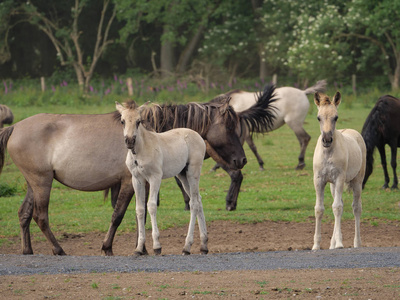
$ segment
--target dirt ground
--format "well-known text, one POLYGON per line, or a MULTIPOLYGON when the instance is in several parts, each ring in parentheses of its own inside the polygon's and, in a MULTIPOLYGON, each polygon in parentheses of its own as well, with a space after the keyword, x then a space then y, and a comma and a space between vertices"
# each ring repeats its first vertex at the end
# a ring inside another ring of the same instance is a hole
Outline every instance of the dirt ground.
MULTIPOLYGON (((331 299, 335 298, 352 299, 400 299, 400 268, 382 268, 378 269, 292 270, 258 271, 186 272, 89 274, 73 274, 22 276, 0 276, 0 298, 7 299, 90 299, 140 299, 144 298, 163 299, 184 299, 188 298, 205 299, 223 298, 248 299, 275 299, 282 298, 331 299)), ((267 222, 251 224, 238 224, 225 221, 208 223, 210 253, 308 250, 313 246, 314 223, 301 223, 267 222)), ((361 229, 363 247, 400 247, 400 221, 362 222, 361 229)), ((68 255, 101 255, 100 249, 105 233, 78 234, 58 233, 59 241, 68 255)), ((167 229, 161 233, 162 254, 180 254, 183 248, 187 227, 167 229)), ((135 243, 135 233, 116 235, 114 243, 114 255, 132 256, 135 243)), ((354 222, 346 221, 342 225, 344 247, 351 247, 354 235, 354 222)), ((14 238, 0 247, 0 254, 20 254, 20 238, 14 238)), ((52 254, 49 245, 40 235, 33 239, 34 254, 52 254)), ((323 224, 322 248, 327 250, 333 228, 333 224, 323 224)), ((198 231, 192 249, 192 253, 199 253, 198 231)), ((146 235, 148 251, 152 254, 151 236, 150 232, 146 235)))

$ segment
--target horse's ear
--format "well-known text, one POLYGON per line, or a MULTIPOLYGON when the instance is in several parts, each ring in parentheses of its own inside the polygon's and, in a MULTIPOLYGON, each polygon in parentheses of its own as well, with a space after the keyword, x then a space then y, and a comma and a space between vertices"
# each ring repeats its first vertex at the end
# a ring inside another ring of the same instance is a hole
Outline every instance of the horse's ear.
POLYGON ((333 101, 334 99, 334 103, 336 107, 338 107, 341 101, 341 95, 339 91, 337 91, 335 95, 333 101))
POLYGON ((123 109, 124 111, 124 106, 119 103, 120 102, 115 101, 117 111, 121 113, 122 113, 123 109))
POLYGON ((317 91, 314 95, 314 103, 318 106, 320 106, 320 96, 318 92, 317 91))

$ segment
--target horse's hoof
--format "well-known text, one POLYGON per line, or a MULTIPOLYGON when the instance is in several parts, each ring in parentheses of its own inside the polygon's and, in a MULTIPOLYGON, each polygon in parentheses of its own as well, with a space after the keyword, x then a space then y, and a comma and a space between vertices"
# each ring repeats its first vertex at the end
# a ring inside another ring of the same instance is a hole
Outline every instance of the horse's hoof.
POLYGON ((226 206, 226 210, 228 211, 232 211, 236 210, 236 207, 232 206, 226 206))
POLYGON ((264 171, 265 170, 261 165, 259 168, 260 171, 264 171))
POLYGON ((58 255, 62 256, 67 255, 61 247, 60 249, 56 249, 58 250, 53 249, 53 255, 58 255))
POLYGON ((209 249, 200 249, 201 256, 202 255, 207 255, 209 251, 207 250, 209 249))
POLYGON ((182 255, 190 255, 190 252, 189 252, 185 250, 183 250, 182 253, 182 255))
POLYGON ((134 256, 138 256, 136 257, 141 256, 147 255, 147 253, 139 251, 135 251, 134 254, 134 256))
POLYGON ((105 251, 103 250, 102 252, 104 256, 113 256, 113 251, 112 250, 110 251, 105 251))
POLYGON ((305 163, 299 163, 296 168, 296 170, 303 170, 305 167, 305 163))
POLYGON ((154 250, 154 254, 157 255, 161 255, 162 248, 157 248, 159 249, 152 249, 154 250))

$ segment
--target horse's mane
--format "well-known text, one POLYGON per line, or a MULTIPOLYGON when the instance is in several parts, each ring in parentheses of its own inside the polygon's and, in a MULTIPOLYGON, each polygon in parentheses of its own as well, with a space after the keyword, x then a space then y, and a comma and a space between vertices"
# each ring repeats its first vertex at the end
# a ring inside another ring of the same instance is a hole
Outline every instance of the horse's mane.
MULTIPOLYGON (((210 125, 214 122, 223 124, 230 129, 236 128, 239 121, 239 118, 234 109, 225 103, 210 103, 167 104, 153 104, 144 106, 140 113, 145 126, 149 129, 151 128, 158 132, 162 132, 176 128, 188 128, 197 132, 203 137, 207 132, 210 125)), ((134 101, 131 101, 124 103, 125 107, 130 108, 137 107, 134 101)), ((116 111, 114 114, 114 119, 120 121, 120 114, 116 111)))

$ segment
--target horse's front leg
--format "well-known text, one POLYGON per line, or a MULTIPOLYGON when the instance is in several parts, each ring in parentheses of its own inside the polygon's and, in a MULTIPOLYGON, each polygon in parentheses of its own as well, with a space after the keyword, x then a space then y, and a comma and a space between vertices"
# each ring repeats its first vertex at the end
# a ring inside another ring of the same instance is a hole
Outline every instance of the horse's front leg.
POLYGON ((321 223, 324 212, 324 189, 326 184, 327 183, 322 180, 316 176, 314 176, 314 185, 316 193, 316 204, 314 210, 315 208, 315 226, 314 243, 312 249, 313 251, 318 250, 320 249, 321 237, 321 223))
POLYGON ((155 254, 157 255, 161 254, 161 249, 162 251, 161 245, 159 239, 160 234, 159 233, 159 229, 158 229, 156 216, 157 212, 157 207, 158 193, 160 189, 162 175, 161 174, 159 175, 153 176, 149 179, 150 187, 149 200, 147 206, 148 211, 151 219, 152 228, 153 248, 155 254))
POLYGON ((233 170, 221 165, 224 170, 228 173, 231 178, 231 182, 226 199, 226 209, 227 211, 231 211, 236 210, 237 205, 237 201, 241 185, 243 180, 243 176, 241 170, 233 170))
POLYGON ((341 225, 341 221, 343 210, 343 203, 342 196, 344 185, 344 178, 338 177, 335 184, 330 188, 335 191, 331 193, 334 195, 334 200, 332 206, 332 208, 335 219, 334 229, 331 240, 330 249, 339 249, 343 248, 342 238, 341 225))
POLYGON ((132 176, 132 181, 133 187, 135 191, 136 205, 136 213, 137 225, 138 235, 137 246, 135 250, 135 255, 141 255, 145 254, 144 248, 145 246, 145 222, 146 206, 145 208, 146 203, 145 194, 146 194, 145 189, 146 182, 144 178, 139 175, 137 176, 132 176))

